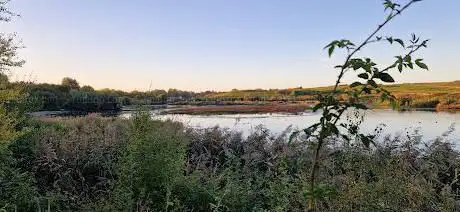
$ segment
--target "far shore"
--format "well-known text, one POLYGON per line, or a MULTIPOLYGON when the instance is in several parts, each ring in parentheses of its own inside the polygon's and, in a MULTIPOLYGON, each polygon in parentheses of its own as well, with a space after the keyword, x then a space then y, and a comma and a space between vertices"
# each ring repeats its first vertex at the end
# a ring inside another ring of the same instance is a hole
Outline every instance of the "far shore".
POLYGON ((294 114, 304 112, 310 109, 314 104, 308 103, 288 103, 286 104, 271 104, 249 105, 217 105, 197 106, 179 107, 164 111, 163 114, 178 114, 201 115, 229 114, 245 114, 268 113, 290 113, 294 114))
MULTIPOLYGON (((221 104, 199 105, 160 105, 140 106, 145 109, 154 110, 158 110, 160 114, 176 114, 199 115, 210 115, 233 114, 249 114, 272 113, 284 113, 297 114, 311 110, 316 103, 310 102, 303 102, 285 103, 275 102, 277 103, 245 104, 227 104, 223 105, 221 104)), ((30 115, 38 117, 48 117, 71 116, 85 116, 91 114, 99 114, 103 116, 116 116, 121 112, 112 110, 95 112, 85 111, 75 111, 61 110, 59 111, 38 111, 29 113, 30 115)), ((460 110, 460 104, 456 104, 448 105, 438 104, 437 107, 416 108, 408 107, 401 107, 397 109, 401 111, 414 110, 440 111, 455 112, 460 110)), ((139 106, 130 106, 125 108, 121 108, 121 111, 128 112, 135 111, 139 106)), ((389 109, 390 107, 386 105, 373 105, 372 108, 377 109, 389 109)))

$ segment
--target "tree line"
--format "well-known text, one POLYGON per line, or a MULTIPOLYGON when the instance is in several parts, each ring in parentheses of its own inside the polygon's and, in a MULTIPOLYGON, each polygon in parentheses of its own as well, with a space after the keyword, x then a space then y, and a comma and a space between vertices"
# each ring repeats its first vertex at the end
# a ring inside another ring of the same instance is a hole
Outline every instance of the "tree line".
POLYGON ((106 88, 97 90, 88 85, 81 86, 79 82, 75 79, 67 77, 63 78, 60 84, 26 82, 22 81, 18 82, 8 82, 8 77, 4 74, 0 74, 0 78, 7 82, 9 87, 16 90, 20 89, 24 90, 29 94, 28 98, 35 106, 35 111, 44 111, 67 110, 91 112, 112 111, 118 111, 124 106, 145 105, 184 104, 217 104, 220 102, 235 102, 274 101, 283 101, 304 100, 317 94, 320 91, 306 90, 301 88, 291 89, 277 89, 265 90, 261 89, 251 90, 240 90, 234 89, 228 92, 205 91, 201 92, 186 91, 175 89, 161 90, 163 89, 157 89, 146 91, 126 91, 106 88))

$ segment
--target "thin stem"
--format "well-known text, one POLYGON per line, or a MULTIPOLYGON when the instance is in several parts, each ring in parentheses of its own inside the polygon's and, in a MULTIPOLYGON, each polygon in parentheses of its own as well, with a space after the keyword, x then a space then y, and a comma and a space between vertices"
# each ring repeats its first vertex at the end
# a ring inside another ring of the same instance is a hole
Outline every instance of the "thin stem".
POLYGON ((371 33, 357 48, 348 55, 343 65, 342 66, 341 71, 336 82, 333 91, 334 94, 336 92, 341 80, 343 76, 348 63, 352 56, 355 54, 359 51, 366 45, 370 42, 373 37, 388 23, 397 16, 399 15, 410 6, 418 0, 412 0, 403 7, 394 14, 390 16, 371 33))
MULTIPOLYGON (((318 168, 319 154, 322 146, 322 142, 318 142, 317 149, 316 147, 315 153, 315 157, 313 163, 313 167, 310 174, 310 187, 312 194, 314 193, 315 179, 316 171, 318 168)), ((315 198, 314 200, 313 195, 309 200, 308 207, 309 207, 308 211, 311 212, 313 211, 315 203, 315 198)), ((324 139, 322 138, 318 139, 322 141, 324 139)))
MULTIPOLYGON (((399 10, 396 10, 395 14, 391 15, 381 24, 355 49, 349 53, 345 60, 344 64, 342 65, 340 73, 337 79, 333 90, 330 95, 331 96, 336 95, 339 85, 345 73, 348 68, 348 64, 351 58, 366 45, 375 41, 371 39, 386 25, 397 16, 401 14, 405 10, 418 0, 412 0, 404 6, 399 10)), ((320 135, 318 139, 318 144, 315 151, 315 156, 314 158, 310 175, 310 187, 312 193, 315 186, 316 173, 318 169, 319 154, 323 144, 324 144, 325 126, 323 122, 321 128, 320 135)), ((315 198, 311 197, 308 204, 308 211, 314 211, 315 205, 315 198)), ((332 124, 336 125, 342 115, 345 111, 347 107, 345 107, 340 110, 338 115, 332 124)), ((324 104, 324 110, 328 110, 330 103, 324 104)), ((360 95, 363 91, 363 88, 359 93, 360 95)), ((410 54, 414 52, 411 50, 410 54)))

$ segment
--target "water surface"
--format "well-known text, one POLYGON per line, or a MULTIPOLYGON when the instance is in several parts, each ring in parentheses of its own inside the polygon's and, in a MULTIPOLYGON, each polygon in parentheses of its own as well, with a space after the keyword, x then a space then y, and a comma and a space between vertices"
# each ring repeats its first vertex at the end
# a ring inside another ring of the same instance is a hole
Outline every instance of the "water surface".
MULTIPOLYGON (((220 115, 190 115, 176 114, 158 115, 159 110, 152 111, 155 118, 163 120, 169 119, 181 122, 190 127, 201 128, 205 128, 217 126, 227 128, 234 130, 241 131, 246 135, 255 130, 256 127, 261 126, 265 127, 275 134, 282 132, 290 126, 295 129, 302 129, 318 121, 321 114, 320 112, 306 112, 299 114, 282 114, 278 113, 268 114, 242 114, 220 115)), ((383 134, 390 134, 395 135, 409 132, 412 133, 417 129, 424 136, 424 140, 429 140, 440 136, 448 130, 451 126, 456 127, 460 120, 460 113, 452 112, 414 111, 373 110, 365 111, 364 121, 361 125, 361 132, 365 133, 372 132, 375 128, 384 124, 383 134)), ((447 137, 453 140, 460 140, 460 133, 457 129, 447 137)), ((126 113, 121 116, 128 117, 131 113, 126 113)))

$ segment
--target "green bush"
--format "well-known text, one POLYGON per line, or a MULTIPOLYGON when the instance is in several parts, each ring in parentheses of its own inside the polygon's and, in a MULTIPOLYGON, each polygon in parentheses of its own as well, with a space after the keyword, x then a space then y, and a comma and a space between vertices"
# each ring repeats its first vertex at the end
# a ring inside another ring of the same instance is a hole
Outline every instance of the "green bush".
POLYGON ((186 139, 182 125, 178 123, 156 121, 152 120, 148 112, 139 112, 134 115, 133 120, 132 132, 129 143, 118 167, 118 180, 115 186, 113 201, 116 210, 128 211, 133 210, 143 210, 167 211, 171 208, 175 208, 179 207, 173 189, 177 182, 183 179, 183 169, 185 162, 186 139))

